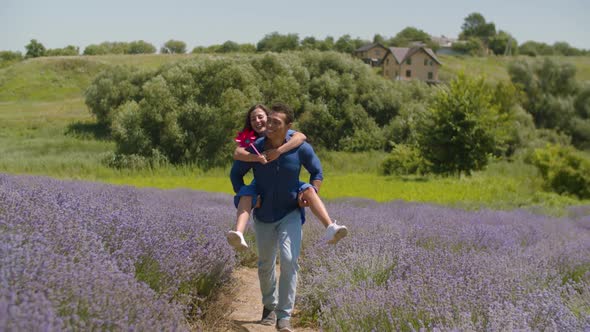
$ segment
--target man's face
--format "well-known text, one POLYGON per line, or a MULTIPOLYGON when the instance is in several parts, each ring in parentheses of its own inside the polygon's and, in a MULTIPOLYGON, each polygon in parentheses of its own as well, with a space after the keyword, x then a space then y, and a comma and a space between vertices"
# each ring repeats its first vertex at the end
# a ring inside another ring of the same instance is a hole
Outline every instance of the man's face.
POLYGON ((276 139, 280 138, 284 139, 288 130, 289 130, 292 124, 286 124, 286 114, 278 112, 272 112, 268 117, 267 121, 267 125, 266 136, 271 139, 276 139))

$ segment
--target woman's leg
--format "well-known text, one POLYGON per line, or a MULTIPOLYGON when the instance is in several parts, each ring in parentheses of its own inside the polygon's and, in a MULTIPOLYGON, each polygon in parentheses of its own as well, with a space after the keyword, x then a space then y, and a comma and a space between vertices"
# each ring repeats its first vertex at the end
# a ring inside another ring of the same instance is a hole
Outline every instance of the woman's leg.
POLYGON ((241 196, 238 204, 236 218, 236 231, 240 232, 240 233, 244 234, 246 229, 247 224, 250 218, 250 212, 252 208, 252 196, 241 196))
POLYGON ((324 204, 317 193, 313 187, 308 187, 302 191, 301 195, 302 195, 301 199, 306 200, 308 204, 314 215, 319 219, 322 224, 326 229, 326 233, 324 237, 330 244, 335 244, 341 239, 347 236, 348 230, 346 226, 338 225, 334 222, 333 223, 331 219, 324 204))
POLYGON ((326 228, 333 223, 329 216, 327 210, 324 205, 319 196, 313 188, 314 187, 310 187, 306 189, 301 193, 303 200, 307 201, 312 212, 320 221, 322 224, 326 228))
POLYGON ((237 202, 236 225, 236 231, 230 230, 227 234, 227 239, 229 244, 237 250, 244 250, 248 248, 248 246, 244 238, 244 234, 250 217, 250 212, 252 209, 252 205, 253 197, 248 195, 239 196, 239 201, 237 202))

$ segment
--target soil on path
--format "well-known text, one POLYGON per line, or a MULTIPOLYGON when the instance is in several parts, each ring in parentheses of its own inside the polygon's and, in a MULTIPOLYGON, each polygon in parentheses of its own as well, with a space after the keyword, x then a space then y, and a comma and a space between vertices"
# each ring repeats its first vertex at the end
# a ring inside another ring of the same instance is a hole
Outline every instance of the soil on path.
MULTIPOLYGON (((232 312, 229 317, 231 324, 231 331, 250 332, 276 332, 275 326, 266 326, 259 324, 263 307, 261 302, 261 298, 258 277, 256 268, 241 267, 234 272, 234 276, 236 279, 236 291, 232 303, 232 312)), ((304 327, 298 327, 294 319, 295 331, 300 332, 314 332, 320 330, 304 327)))

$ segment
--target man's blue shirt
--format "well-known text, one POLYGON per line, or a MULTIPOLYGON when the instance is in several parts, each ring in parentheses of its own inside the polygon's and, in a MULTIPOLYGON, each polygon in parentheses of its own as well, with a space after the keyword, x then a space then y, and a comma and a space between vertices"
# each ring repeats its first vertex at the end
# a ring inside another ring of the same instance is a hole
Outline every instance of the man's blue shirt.
MULTIPOLYGON (((236 194, 244 184, 243 176, 251 169, 253 170, 257 193, 261 196, 262 206, 254 210, 254 214, 259 221, 269 223, 276 222, 292 211, 299 208, 297 198, 298 191, 300 186, 299 177, 302 164, 310 174, 310 183, 314 180, 324 180, 320 161, 309 143, 305 142, 300 146, 280 155, 278 159, 264 165, 257 163, 238 161, 234 161, 230 174, 230 178, 236 194)), ((267 137, 261 137, 254 144, 257 150, 262 153, 267 137)), ((248 151, 254 153, 253 149, 249 146, 248 151)))

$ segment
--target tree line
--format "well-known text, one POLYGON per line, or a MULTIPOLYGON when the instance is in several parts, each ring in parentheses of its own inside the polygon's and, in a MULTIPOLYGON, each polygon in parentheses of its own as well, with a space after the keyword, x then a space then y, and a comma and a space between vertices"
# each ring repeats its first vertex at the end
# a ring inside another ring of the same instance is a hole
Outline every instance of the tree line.
MULTIPOLYGON (((375 34, 372 40, 351 37, 348 33, 336 39, 330 35, 322 39, 311 36, 301 38, 295 33, 282 34, 274 32, 268 34, 255 44, 247 43, 242 44, 229 40, 221 44, 216 44, 208 46, 195 46, 190 53, 231 53, 235 52, 246 53, 266 52, 270 51, 275 52, 302 50, 336 51, 344 53, 351 53, 362 46, 372 43, 380 43, 385 46, 392 47, 406 47, 419 43, 424 45, 436 51, 440 46, 433 40, 431 35, 422 30, 415 27, 406 27, 392 37, 386 37, 380 34, 375 34)), ((568 56, 588 55, 590 51, 576 48, 563 41, 556 42, 552 45, 541 42, 527 41, 519 45, 516 39, 508 32, 504 30, 496 30, 495 23, 486 21, 482 14, 476 12, 468 15, 462 24, 458 42, 453 43, 452 49, 459 53, 479 56, 491 54, 498 55, 515 55, 519 54, 533 56, 561 55, 568 56)), ((157 48, 152 44, 142 40, 129 42, 106 42, 88 45, 81 53, 83 55, 133 54, 153 54, 157 52, 157 48)), ((12 62, 24 59, 45 56, 63 56, 80 55, 79 46, 69 45, 63 48, 47 49, 37 39, 33 39, 25 46, 26 50, 24 57, 20 52, 0 51, 0 62, 12 62)), ((182 54, 187 53, 188 49, 185 42, 178 40, 170 39, 162 45, 159 51, 162 54, 182 54)))

